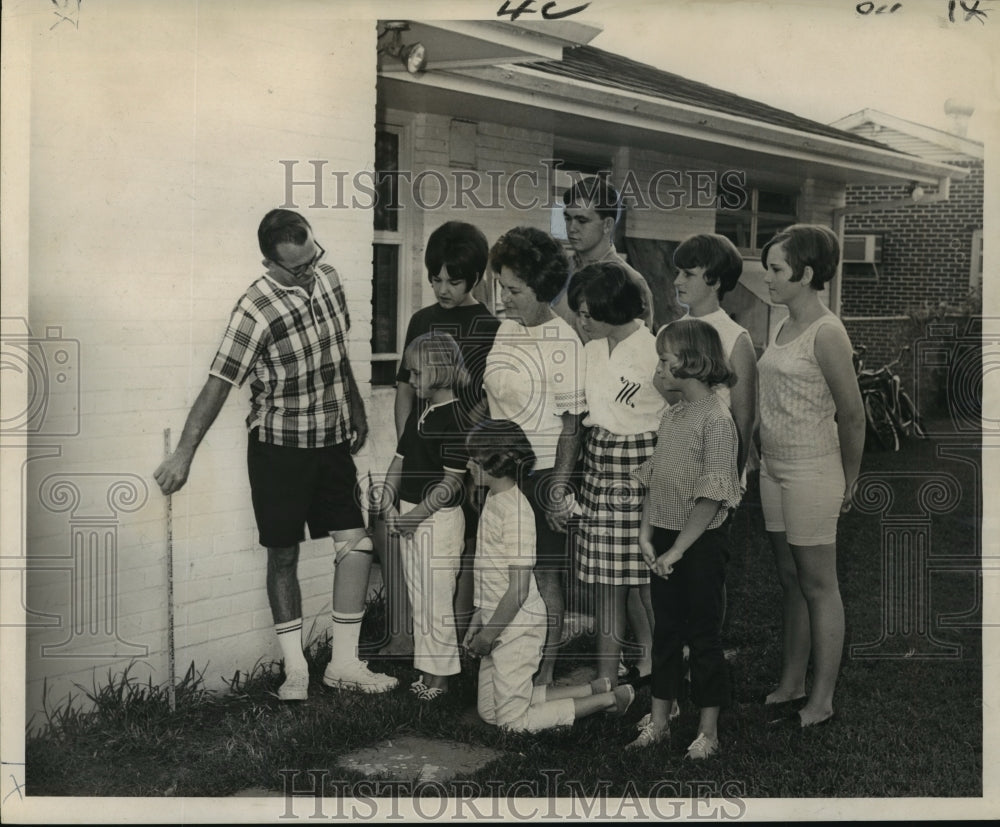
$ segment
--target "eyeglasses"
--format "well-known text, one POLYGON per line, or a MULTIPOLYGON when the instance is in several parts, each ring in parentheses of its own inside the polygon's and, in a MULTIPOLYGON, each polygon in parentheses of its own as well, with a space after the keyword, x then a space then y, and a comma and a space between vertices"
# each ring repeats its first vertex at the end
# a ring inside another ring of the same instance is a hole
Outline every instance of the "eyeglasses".
POLYGON ((315 268, 325 254, 325 250, 317 241, 315 246, 319 249, 317 253, 310 261, 292 268, 287 267, 279 262, 274 262, 277 266, 291 275, 295 278, 300 278, 314 268, 315 268))

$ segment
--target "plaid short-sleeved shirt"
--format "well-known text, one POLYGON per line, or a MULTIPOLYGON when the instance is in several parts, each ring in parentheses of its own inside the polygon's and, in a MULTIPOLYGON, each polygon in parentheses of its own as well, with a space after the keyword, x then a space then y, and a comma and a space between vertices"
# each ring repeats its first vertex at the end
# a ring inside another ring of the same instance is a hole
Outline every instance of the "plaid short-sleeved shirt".
POLYGON ((236 304, 209 373, 240 388, 249 378, 251 389, 251 409, 246 421, 249 429, 259 426, 260 441, 272 444, 308 448, 331 446, 351 439, 350 406, 346 336, 351 324, 344 295, 335 268, 321 264, 318 268, 311 295, 302 288, 282 286, 266 275, 256 280, 236 304))
POLYGON ((740 481, 736 471, 738 438, 735 425, 729 411, 714 392, 699 400, 694 402, 681 401, 669 407, 663 415, 653 456, 633 471, 633 476, 647 488, 646 508, 651 526, 679 531, 683 528, 698 499, 705 498, 720 502, 719 511, 706 528, 718 528, 741 500, 740 481))

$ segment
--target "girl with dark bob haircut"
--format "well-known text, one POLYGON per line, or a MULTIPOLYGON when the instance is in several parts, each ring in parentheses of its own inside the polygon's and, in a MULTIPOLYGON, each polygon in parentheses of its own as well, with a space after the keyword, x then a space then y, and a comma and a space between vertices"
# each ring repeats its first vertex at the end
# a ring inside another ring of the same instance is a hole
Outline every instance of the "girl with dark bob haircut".
POLYGON ((819 291, 832 279, 836 272, 840 257, 839 241, 835 233, 825 226, 817 225, 796 224, 784 229, 767 242, 761 253, 761 264, 766 269, 770 250, 777 245, 783 245, 785 256, 793 271, 792 281, 801 281, 806 266, 812 267, 813 276, 809 284, 812 289, 819 291))
POLYGON ((512 421, 487 419, 476 425, 467 436, 466 445, 470 457, 480 464, 486 472, 495 477, 509 477, 519 481, 524 479, 533 469, 535 462, 535 454, 522 428, 512 421))
POLYGON ((643 316, 645 309, 643 297, 637 285, 632 281, 621 267, 611 262, 590 264, 574 274, 567 292, 568 301, 572 310, 578 313, 582 302, 586 302, 588 315, 595 320, 613 325, 623 325, 643 316))
POLYGON ((448 278, 452 280, 463 280, 466 284, 467 292, 472 290, 481 279, 486 269, 489 253, 489 246, 485 235, 475 225, 458 221, 449 221, 434 230, 428 239, 424 260, 428 280, 431 281, 441 273, 442 268, 447 268, 448 278))
POLYGON ((657 335, 657 351, 662 353, 667 346, 680 362, 670 370, 677 379, 693 378, 711 385, 730 387, 736 382, 736 376, 731 369, 717 331, 709 324, 695 318, 688 318, 675 321, 663 327, 657 335))
POLYGON ((560 293, 568 278, 569 264, 561 245, 547 233, 531 227, 517 227, 504 234, 494 245, 490 253, 490 267, 498 275, 504 267, 508 268, 532 290, 539 301, 550 302, 560 293))
POLYGON ((743 260, 737 249, 729 239, 722 235, 702 233, 694 235, 684 240, 675 250, 673 256, 673 264, 679 269, 689 270, 701 267, 706 268, 703 277, 706 283, 711 286, 718 284, 717 294, 720 299, 735 287, 742 273, 743 260))

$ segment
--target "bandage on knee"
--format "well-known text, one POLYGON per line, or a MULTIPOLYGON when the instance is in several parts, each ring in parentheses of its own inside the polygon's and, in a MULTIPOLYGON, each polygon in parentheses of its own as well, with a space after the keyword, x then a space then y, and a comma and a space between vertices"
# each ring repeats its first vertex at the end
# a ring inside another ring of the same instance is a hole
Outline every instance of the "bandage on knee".
POLYGON ((371 538, 366 534, 358 537, 352 540, 334 541, 335 557, 335 566, 343 560, 345 556, 353 552, 365 553, 370 555, 374 553, 374 547, 371 538))

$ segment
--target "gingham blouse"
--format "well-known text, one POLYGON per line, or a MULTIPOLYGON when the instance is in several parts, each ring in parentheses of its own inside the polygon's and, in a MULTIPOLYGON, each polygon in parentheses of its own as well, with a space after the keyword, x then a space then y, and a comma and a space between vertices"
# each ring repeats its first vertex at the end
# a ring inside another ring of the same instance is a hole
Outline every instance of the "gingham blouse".
POLYGON ((678 531, 682 529, 694 508, 697 499, 704 498, 720 501, 720 509, 707 528, 717 528, 725 521, 729 511, 739 504, 741 497, 740 481, 737 472, 738 441, 736 428, 728 409, 715 393, 694 402, 681 401, 669 407, 661 419, 656 448, 652 457, 634 471, 633 476, 648 488, 646 503, 650 524, 657 527, 678 531))
POLYGON ((345 337, 351 325, 346 302, 336 271, 329 265, 320 264, 310 295, 300 286, 285 287, 266 275, 256 280, 236 304, 209 373, 239 387, 251 379, 251 410, 246 420, 248 429, 259 426, 259 440, 272 444, 308 448, 338 444, 350 440, 349 388, 347 380, 348 360, 345 337))

